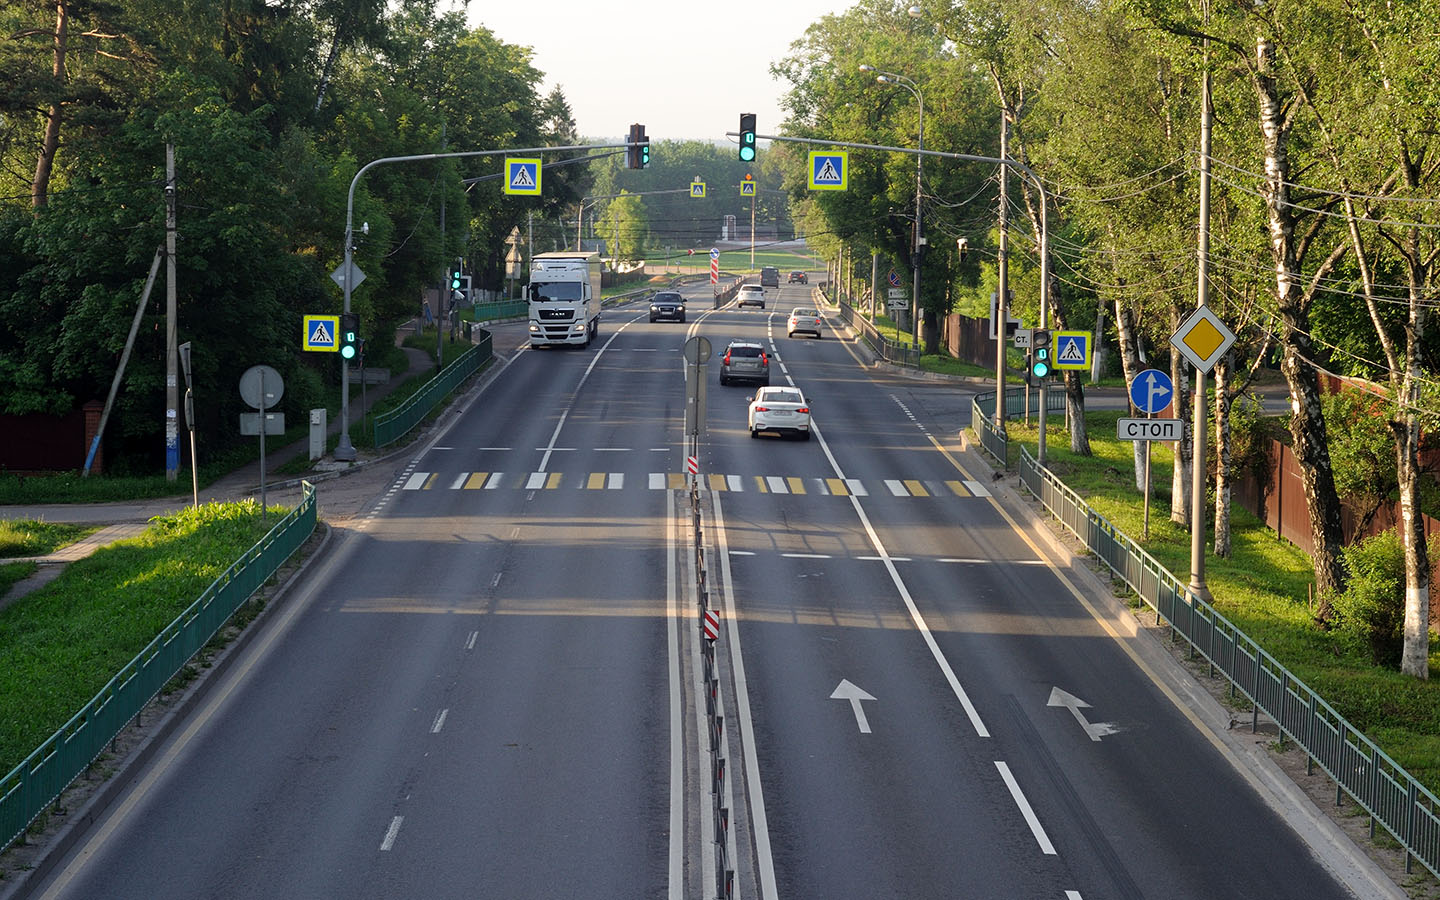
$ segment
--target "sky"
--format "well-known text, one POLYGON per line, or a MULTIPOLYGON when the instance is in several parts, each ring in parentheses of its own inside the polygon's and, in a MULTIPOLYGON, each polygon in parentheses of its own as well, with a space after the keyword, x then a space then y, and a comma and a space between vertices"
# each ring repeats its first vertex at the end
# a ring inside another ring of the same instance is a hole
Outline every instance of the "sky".
POLYGON ((570 0, 470 0, 467 15, 469 25, 487 27, 504 42, 533 48, 533 65, 544 74, 542 96, 558 83, 569 102, 582 137, 624 137, 631 123, 642 123, 651 141, 695 139, 723 141, 727 132, 737 131, 740 113, 756 113, 758 133, 775 134, 783 118, 780 99, 790 85, 770 77, 769 66, 789 54, 790 43, 803 37, 806 28, 826 14, 843 13, 854 0, 737 0, 707 4, 692 0, 653 0, 649 4, 570 0))

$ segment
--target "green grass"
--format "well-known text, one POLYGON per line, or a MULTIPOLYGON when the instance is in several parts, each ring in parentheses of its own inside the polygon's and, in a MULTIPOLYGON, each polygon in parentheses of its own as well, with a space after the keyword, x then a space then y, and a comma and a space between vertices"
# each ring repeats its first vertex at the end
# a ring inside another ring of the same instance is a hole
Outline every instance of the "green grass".
POLYGON ((8 772, 64 723, 240 556, 274 526, 278 515, 261 522, 259 504, 253 500, 239 503, 207 505, 156 518, 143 535, 102 548, 91 557, 71 564, 54 582, 0 610, 0 772, 8 772))
POLYGON ((45 555, 84 538, 98 530, 98 526, 63 523, 50 523, 32 520, 0 520, 0 559, 45 555))
MULTIPOLYGON (((1373 666, 1337 634, 1315 625, 1308 598, 1315 577, 1309 555, 1279 538, 1260 521, 1237 505, 1231 508, 1232 556, 1228 560, 1213 556, 1213 530, 1207 535, 1205 573, 1215 608, 1333 706, 1431 790, 1440 793, 1440 682, 1440 644, 1431 639, 1431 681, 1421 681, 1373 666)), ((1143 495, 1136 488, 1131 444, 1113 438, 1120 412, 1091 412, 1085 418, 1093 457, 1078 457, 1071 453, 1062 417, 1047 420, 1047 468, 1099 513, 1183 581, 1188 581, 1191 549, 1188 526, 1169 521, 1173 450, 1161 442, 1152 443, 1149 537, 1143 541, 1143 495)), ((1038 433, 1032 420, 1029 426, 1016 421, 1007 424, 1013 466, 1022 442, 1033 454, 1038 433)))
POLYGON ((0 563, 0 601, 14 584, 32 575, 38 568, 38 564, 31 562, 15 562, 11 563, 0 563))

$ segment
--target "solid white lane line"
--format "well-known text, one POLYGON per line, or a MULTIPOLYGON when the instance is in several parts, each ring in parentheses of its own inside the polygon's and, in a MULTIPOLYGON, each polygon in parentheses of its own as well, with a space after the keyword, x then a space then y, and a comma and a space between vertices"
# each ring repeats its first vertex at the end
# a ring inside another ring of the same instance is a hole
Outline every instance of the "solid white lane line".
POLYGON ((684 822, 685 818, 683 708, 680 669, 682 664, 677 630, 681 627, 676 563, 678 527, 673 498, 667 495, 666 548, 667 646, 670 728, 670 798, 668 876, 668 900, 684 900, 684 822))
POLYGON ((606 342, 594 355, 572 392, 570 400, 557 423, 546 448, 536 448, 544 453, 538 468, 541 473, 546 471, 551 454, 557 450, 555 444, 565 424, 569 414, 585 383, 605 352, 626 328, 636 320, 632 320, 619 327, 606 342))
MULTIPOLYGON (((964 709, 979 737, 990 737, 989 733, 967 693, 940 648, 935 638, 894 564, 899 559, 890 557, 857 496, 851 495, 849 499, 866 533, 885 566, 910 615, 912 621, 922 637, 950 687, 964 709)), ((812 424, 812 430, 837 477, 846 477, 818 427, 812 424)))
POLYGON ((1005 762, 997 760, 995 764, 1012 796, 1029 826, 1043 853, 1056 856, 1057 852, 1047 835, 1013 775, 1005 762))
POLYGON ((757 877, 762 900, 778 900, 778 892, 754 736, 754 727, 749 702, 749 694, 738 626, 739 613, 734 596, 732 575, 729 564, 730 553, 726 536, 720 493, 712 491, 713 513, 723 579, 725 608, 732 614, 722 617, 726 623, 745 771, 745 777, 755 845, 757 877))
POLYGON ((394 843, 405 817, 396 815, 392 820, 388 828, 380 846, 380 851, 388 851, 393 847, 394 843))
POLYGON ((431 734, 439 733, 443 727, 448 714, 448 708, 440 710, 433 722, 430 731, 431 734))

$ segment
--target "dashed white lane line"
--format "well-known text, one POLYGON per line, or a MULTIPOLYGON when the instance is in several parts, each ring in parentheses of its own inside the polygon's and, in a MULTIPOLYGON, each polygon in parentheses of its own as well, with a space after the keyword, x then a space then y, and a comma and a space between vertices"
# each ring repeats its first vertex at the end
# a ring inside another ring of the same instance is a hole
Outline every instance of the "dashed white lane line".
POLYGON ((1057 855, 1057 851, 1049 839, 1046 833, 1016 780, 1005 762, 997 760, 995 764, 1012 796, 1029 826, 1043 853, 1050 855, 1057 855))
POLYGON ((476 631, 472 631, 469 635, 465 647, 466 651, 473 650, 478 639, 478 630, 476 631))
POLYGON ((405 817, 396 815, 392 820, 388 828, 380 846, 380 851, 388 851, 392 849, 397 836, 405 817))
POLYGON ((448 714, 448 708, 440 709, 433 722, 430 731, 431 734, 439 733, 443 727, 448 714))

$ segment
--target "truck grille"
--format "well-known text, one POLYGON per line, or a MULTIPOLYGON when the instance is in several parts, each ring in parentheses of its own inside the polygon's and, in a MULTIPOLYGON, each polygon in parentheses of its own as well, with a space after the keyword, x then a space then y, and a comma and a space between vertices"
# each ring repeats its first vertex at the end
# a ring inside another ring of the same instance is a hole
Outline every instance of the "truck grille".
POLYGON ((573 319, 573 310, 568 308, 558 309, 547 309, 543 308, 538 311, 539 319, 545 321, 569 321, 573 319))

